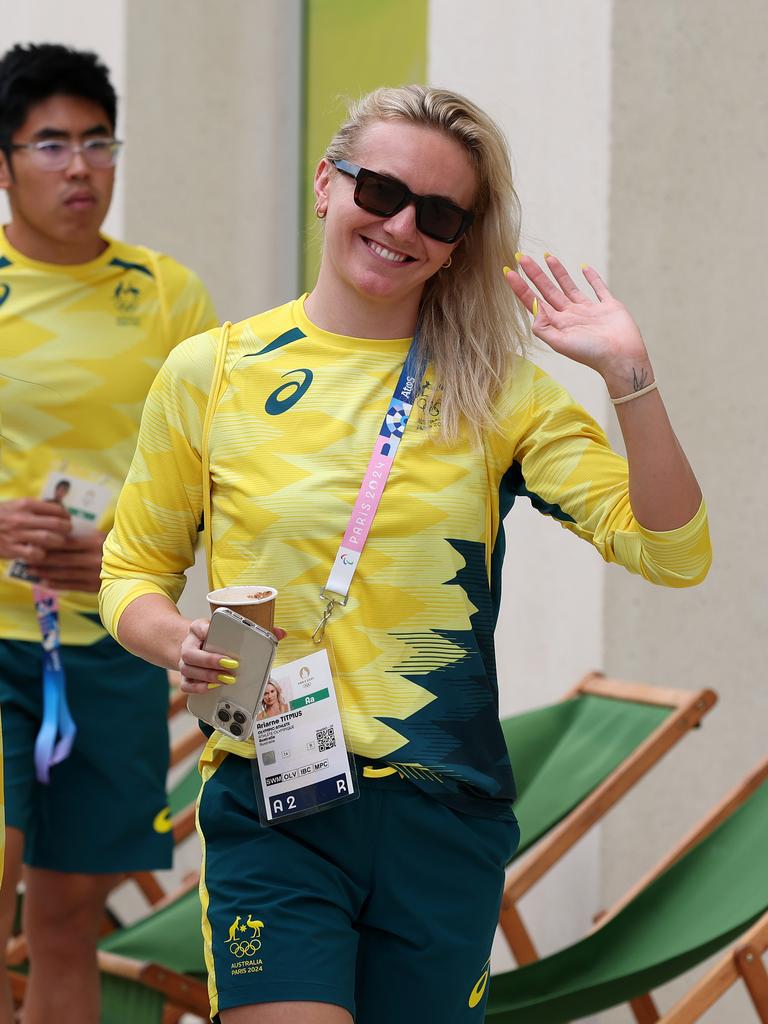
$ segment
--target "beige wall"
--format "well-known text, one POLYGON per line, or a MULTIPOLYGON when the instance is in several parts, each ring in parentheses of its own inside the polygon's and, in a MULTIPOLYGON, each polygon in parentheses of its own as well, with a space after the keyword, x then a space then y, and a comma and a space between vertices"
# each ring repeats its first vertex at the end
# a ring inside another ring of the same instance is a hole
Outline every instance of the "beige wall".
MULTIPOLYGON (((705 490, 711 513, 716 563, 705 585, 690 591, 662 591, 599 561, 591 550, 534 514, 515 509, 508 520, 503 631, 498 638, 502 709, 508 712, 554 698, 570 678, 595 665, 616 675, 683 687, 712 686, 721 700, 703 727, 658 767, 590 842, 577 849, 525 909, 543 951, 581 934, 590 914, 613 899, 648 868, 698 816, 767 751, 768 691, 761 668, 768 598, 766 549, 760 529, 767 488, 764 331, 761 321, 768 158, 765 105, 768 11, 762 2, 591 0, 580 3, 487 0, 469 17, 461 0, 431 0, 430 80, 463 90, 496 116, 510 136, 524 211, 525 246, 534 254, 552 248, 574 265, 586 259, 607 269, 611 286, 637 316, 652 352, 663 395, 705 490)), ((619 438, 599 379, 561 360, 546 359, 548 368, 619 438)), ((708 1024, 739 1024, 755 1019, 741 992, 705 1018, 708 1024)), ((631 1020, 625 1009, 600 1016, 604 1024, 631 1020)), ((669 1005, 680 985, 661 992, 661 1005, 669 1005)), ((497 947, 495 970, 509 962, 497 947)))
POLYGON ((170 252, 197 270, 210 289, 221 318, 237 320, 295 297, 298 279, 298 230, 300 90, 300 3, 296 0, 230 0, 215 4, 197 0, 129 0, 126 24, 126 126, 130 139, 124 170, 126 185, 125 238, 170 252))
MULTIPOLYGON (((608 257, 608 224, 610 61, 609 47, 611 6, 608 0, 586 0, 578 4, 541 0, 534 4, 518 0, 485 0, 468 19, 465 0, 432 0, 430 5, 429 82, 462 91, 488 111, 500 124, 509 139, 523 211, 523 249, 540 259, 545 249, 557 253, 577 273, 581 261, 606 268, 608 257)), ((503 597, 497 641, 501 711, 505 715, 558 699, 583 674, 603 664, 603 566, 595 551, 520 500, 507 517, 503 597)), ((524 899, 520 907, 542 953, 586 933, 599 898, 600 850, 596 833, 579 845, 550 877, 524 899)), ((534 358, 576 395, 600 421, 607 422, 607 402, 602 381, 591 371, 540 348, 534 358)), ((504 941, 497 938, 492 963, 495 972, 513 966, 504 941)))
MULTIPOLYGON (((605 627, 607 668, 658 683, 715 688, 721 700, 702 728, 664 762, 612 819, 603 832, 603 895, 609 901, 671 844, 698 817, 767 752, 768 696, 764 652, 768 611, 767 557, 762 525, 768 497, 765 327, 760 312, 765 296, 765 252, 768 224, 766 87, 768 9, 762 0, 688 0, 684 2, 615 0, 614 7, 610 280, 635 312, 651 345, 661 389, 706 495, 711 517, 715 564, 705 584, 691 591, 658 591, 610 570, 606 575, 605 627)), ((741 992, 702 1019, 710 1024, 751 1022, 756 1018, 741 992)), ((661 995, 665 1006, 679 985, 661 995)), ((618 1012, 605 1021, 628 1020, 618 1012)))

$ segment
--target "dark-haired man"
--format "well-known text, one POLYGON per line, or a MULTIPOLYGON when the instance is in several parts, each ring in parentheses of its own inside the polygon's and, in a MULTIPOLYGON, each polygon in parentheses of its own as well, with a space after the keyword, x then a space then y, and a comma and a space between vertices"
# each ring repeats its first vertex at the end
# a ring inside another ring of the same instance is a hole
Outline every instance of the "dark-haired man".
MULTIPOLYGON (((0 59, 0 186, 8 196, 12 218, 0 234, 0 402, 3 438, 0 462, 0 559, 0 663, 7 830, 5 875, 0 902, 0 951, 10 930, 22 859, 26 865, 25 923, 31 967, 23 1018, 25 1024, 97 1024, 98 986, 95 947, 106 894, 122 872, 170 866, 172 849, 163 788, 167 763, 167 682, 163 672, 125 653, 105 633, 96 614, 102 541, 133 453, 143 402, 157 370, 176 343, 216 324, 208 294, 192 272, 164 255, 109 239, 100 230, 110 204, 120 143, 116 137, 116 98, 107 70, 95 56, 56 45, 16 46, 0 59)), ((8 992, 0 993, 0 1023, 10 1024, 12 1014, 8 992)))

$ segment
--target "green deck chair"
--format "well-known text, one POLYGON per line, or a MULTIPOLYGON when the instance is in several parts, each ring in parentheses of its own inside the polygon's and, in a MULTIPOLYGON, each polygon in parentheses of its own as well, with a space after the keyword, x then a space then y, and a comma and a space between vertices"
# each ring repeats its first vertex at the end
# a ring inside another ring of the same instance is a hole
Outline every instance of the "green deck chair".
POLYGON ((505 886, 499 923, 519 965, 539 959, 533 941, 518 913, 517 902, 669 749, 691 730, 714 705, 717 697, 710 689, 692 692, 606 678, 593 672, 567 693, 561 702, 509 718, 501 722, 519 790, 515 810, 521 829, 521 841, 505 886))
POLYGON ((208 997, 201 931, 201 910, 197 887, 193 886, 139 922, 103 937, 100 943, 99 961, 102 974, 102 1003, 101 1024, 163 1024, 166 1004, 208 1018, 208 997))
POLYGON ((589 937, 542 960, 492 978, 486 1020, 490 1024, 561 1024, 629 1001, 638 1021, 683 1024, 696 1020, 738 976, 745 980, 760 1020, 768 1022, 768 978, 761 959, 768 943, 768 758, 695 829, 630 897, 613 910, 589 937), (662 1018, 648 994, 650 990, 680 975, 741 936, 743 941, 683 1000, 662 1018))

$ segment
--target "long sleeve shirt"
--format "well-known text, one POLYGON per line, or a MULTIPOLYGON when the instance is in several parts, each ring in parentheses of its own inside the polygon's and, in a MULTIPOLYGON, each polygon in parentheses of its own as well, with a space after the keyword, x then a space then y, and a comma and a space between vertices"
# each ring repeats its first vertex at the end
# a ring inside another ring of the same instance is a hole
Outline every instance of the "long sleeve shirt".
MULTIPOLYGON (((562 527, 591 542, 606 562, 617 562, 654 583, 677 587, 693 585, 706 574, 711 556, 704 505, 689 524, 670 532, 642 529, 631 512, 626 461, 611 449, 602 430, 547 373, 517 358, 496 409, 501 428, 476 446, 467 435, 449 447, 439 437, 439 395, 428 401, 432 386, 429 371, 402 441, 345 607, 334 615, 329 628, 347 743, 354 753, 392 765, 447 804, 489 817, 507 814, 514 795, 513 778, 499 723, 493 636, 499 607, 504 516, 522 496, 562 527)), ((101 611, 105 625, 114 636, 123 610, 141 594, 163 594, 175 602, 181 593, 203 514, 202 465, 207 459, 211 488, 212 586, 244 584, 277 586, 276 622, 289 631, 279 655, 286 662, 306 651, 324 605, 320 597, 411 339, 370 340, 333 335, 310 323, 300 299, 232 327, 220 384, 212 383, 220 330, 184 341, 168 358, 148 397, 136 454, 105 549, 101 611)), ((251 757, 253 749, 222 737, 214 742, 251 757)))

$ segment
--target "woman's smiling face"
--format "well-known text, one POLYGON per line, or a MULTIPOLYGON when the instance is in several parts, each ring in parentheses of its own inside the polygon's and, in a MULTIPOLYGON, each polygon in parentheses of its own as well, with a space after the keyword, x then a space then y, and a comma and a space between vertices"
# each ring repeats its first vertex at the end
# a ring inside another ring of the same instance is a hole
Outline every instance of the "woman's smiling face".
MULTIPOLYGON (((458 243, 440 242, 421 233, 415 223, 415 206, 411 203, 389 219, 369 213, 354 203, 354 180, 338 171, 326 160, 322 160, 316 174, 315 189, 319 210, 326 212, 323 269, 335 278, 335 285, 352 290, 363 297, 384 302, 419 302, 425 282, 442 267, 458 243)), ((375 122, 363 132, 349 159, 363 167, 401 180, 416 195, 441 195, 464 209, 472 209, 475 187, 475 173, 468 155, 459 143, 443 132, 398 119, 375 122)))

